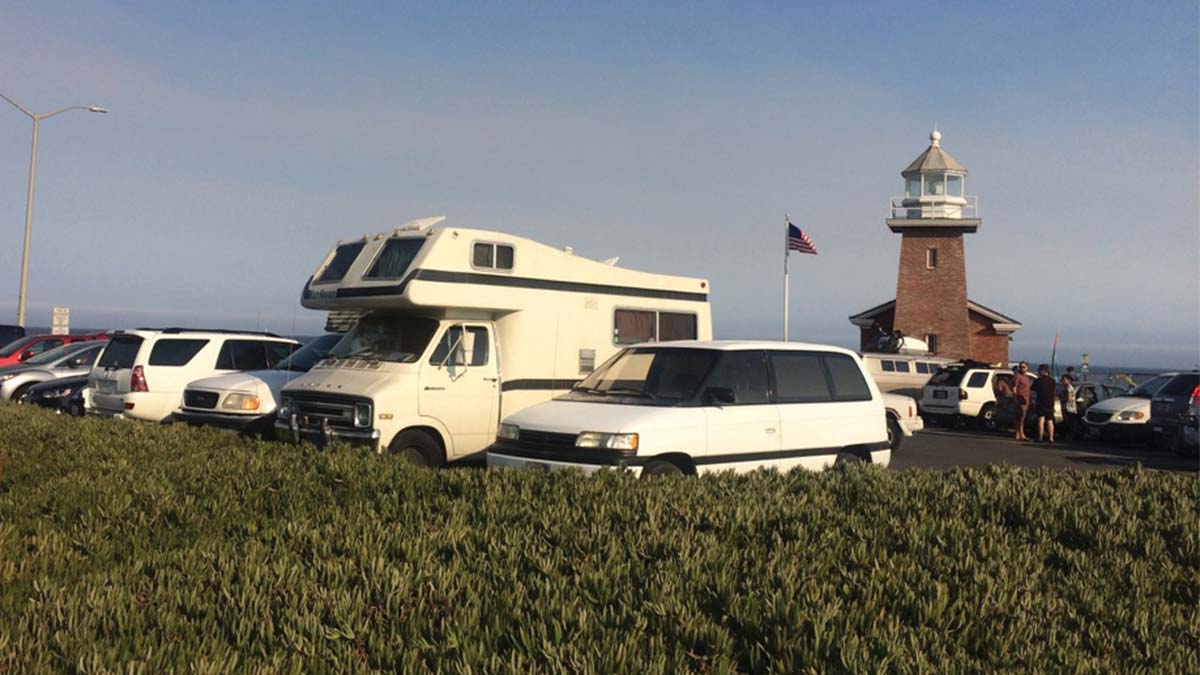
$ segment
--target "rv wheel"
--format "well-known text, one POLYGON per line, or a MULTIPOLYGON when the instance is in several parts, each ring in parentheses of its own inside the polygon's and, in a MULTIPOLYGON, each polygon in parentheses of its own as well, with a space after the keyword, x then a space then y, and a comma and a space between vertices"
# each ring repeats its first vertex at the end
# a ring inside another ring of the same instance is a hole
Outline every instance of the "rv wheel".
POLYGON ((443 466, 442 451, 436 440, 424 431, 411 430, 400 433, 390 444, 389 449, 392 453, 401 456, 409 463, 417 466, 434 467, 443 466))

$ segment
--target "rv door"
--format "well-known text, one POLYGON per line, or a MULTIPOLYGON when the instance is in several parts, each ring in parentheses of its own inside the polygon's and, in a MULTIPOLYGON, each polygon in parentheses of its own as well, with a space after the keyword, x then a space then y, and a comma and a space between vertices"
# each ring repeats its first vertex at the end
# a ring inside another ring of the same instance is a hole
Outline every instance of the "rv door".
POLYGON ((495 438, 500 393, 497 356, 494 344, 492 327, 488 324, 468 323, 444 324, 431 357, 420 369, 419 411, 422 416, 434 418, 449 431, 452 439, 447 439, 447 459, 451 460, 484 450, 495 438))

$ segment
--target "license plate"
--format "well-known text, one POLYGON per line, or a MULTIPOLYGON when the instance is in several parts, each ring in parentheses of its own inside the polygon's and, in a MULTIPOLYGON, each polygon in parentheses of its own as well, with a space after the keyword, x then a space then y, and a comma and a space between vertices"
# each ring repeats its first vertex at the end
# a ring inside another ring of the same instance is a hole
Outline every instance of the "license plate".
POLYGON ((947 398, 947 392, 939 390, 935 390, 933 393, 933 398, 943 399, 947 398))
POLYGON ((1088 436, 1093 437, 1100 437, 1100 430, 1095 428, 1090 427, 1086 430, 1088 436))
POLYGON ((1164 431, 1164 427, 1159 426, 1155 426, 1154 428, 1153 426, 1153 432, 1158 433, 1163 433, 1164 431))
POLYGON ((106 380, 98 381, 98 391, 103 394, 111 394, 115 392, 116 388, 116 384, 114 381, 106 380))

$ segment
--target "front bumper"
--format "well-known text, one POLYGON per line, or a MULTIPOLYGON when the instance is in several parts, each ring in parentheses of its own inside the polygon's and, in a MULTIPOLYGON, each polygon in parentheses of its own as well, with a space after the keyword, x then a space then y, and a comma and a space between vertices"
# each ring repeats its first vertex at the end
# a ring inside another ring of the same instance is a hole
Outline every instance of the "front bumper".
POLYGON ((378 447, 381 436, 380 430, 374 429, 352 429, 324 424, 320 427, 310 426, 302 426, 299 422, 299 415, 292 415, 286 419, 276 419, 274 426, 277 439, 299 443, 307 441, 319 446, 331 445, 334 441, 341 441, 352 445, 378 447))
POLYGON ((243 415, 212 412, 201 412, 193 410, 182 409, 173 413, 173 418, 179 422, 222 428, 241 432, 258 425, 274 417, 273 413, 266 415, 243 415))
POLYGON ((624 469, 632 472, 636 475, 640 475, 642 466, 622 464, 618 465, 608 464, 597 464, 533 458, 517 456, 489 449, 486 454, 487 468, 530 469, 544 471, 559 471, 571 469, 579 470, 586 474, 591 474, 606 469, 624 469))
POLYGON ((923 431, 925 425, 923 418, 919 416, 908 418, 896 418, 905 437, 910 437, 917 432, 923 431))

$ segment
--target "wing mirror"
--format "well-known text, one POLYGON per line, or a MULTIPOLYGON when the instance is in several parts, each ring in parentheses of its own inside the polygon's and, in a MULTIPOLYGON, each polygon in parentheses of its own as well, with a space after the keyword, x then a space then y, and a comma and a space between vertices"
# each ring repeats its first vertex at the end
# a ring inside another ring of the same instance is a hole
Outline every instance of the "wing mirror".
POLYGON ((736 397, 733 389, 725 387, 708 387, 704 393, 704 398, 708 403, 718 405, 731 405, 736 403, 736 397))
POLYGON ((36 354, 31 350, 25 350, 19 356, 18 360, 23 362, 31 358, 36 354))

